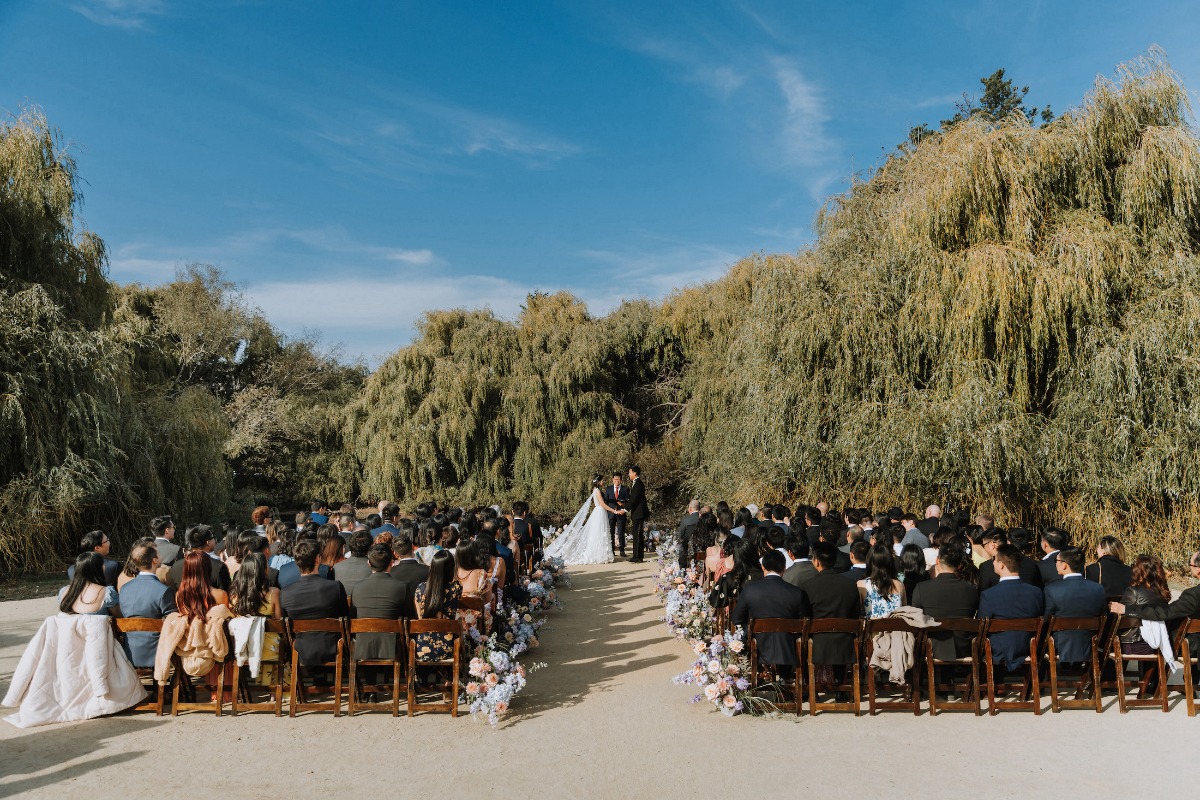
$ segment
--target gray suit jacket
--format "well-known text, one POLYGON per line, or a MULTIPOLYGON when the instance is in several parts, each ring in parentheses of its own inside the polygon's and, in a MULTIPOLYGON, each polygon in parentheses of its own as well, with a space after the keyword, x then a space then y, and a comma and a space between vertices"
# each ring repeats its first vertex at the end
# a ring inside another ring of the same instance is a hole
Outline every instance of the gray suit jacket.
POLYGON ((352 597, 358 584, 372 574, 367 558, 350 556, 334 566, 334 578, 343 585, 348 597, 352 597))
MULTIPOLYGON (((174 589, 160 582, 155 576, 140 574, 125 584, 119 591, 119 600, 123 617, 161 619, 176 610, 174 589)), ((131 632, 126 634, 125 651, 134 667, 153 667, 160 634, 148 632, 131 632)))
MULTIPOLYGON (((408 588, 402 581, 383 572, 372 574, 357 583, 351 605, 351 616, 358 618, 400 619, 403 615, 408 588)), ((355 658, 360 660, 367 659, 390 659, 396 656, 396 636, 383 633, 355 633, 355 658)))
POLYGON ((172 566, 179 557, 182 551, 180 546, 168 540, 162 539, 155 539, 155 545, 161 566, 172 566))
POLYGON ((804 559, 795 561, 792 566, 785 571, 782 576, 783 580, 799 588, 803 589, 808 580, 817 574, 817 570, 809 559, 804 559))

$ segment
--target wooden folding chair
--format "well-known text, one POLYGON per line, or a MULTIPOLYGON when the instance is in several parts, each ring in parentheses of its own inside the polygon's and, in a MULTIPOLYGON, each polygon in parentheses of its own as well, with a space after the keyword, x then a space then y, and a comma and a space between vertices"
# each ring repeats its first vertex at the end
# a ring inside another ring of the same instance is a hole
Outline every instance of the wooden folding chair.
POLYGON ((714 609, 714 630, 718 633, 723 633, 730 630, 730 607, 727 606, 714 609))
POLYGON ((911 626, 905 619, 890 618, 867 619, 863 637, 863 657, 866 668, 869 714, 874 717, 880 710, 910 710, 917 716, 921 714, 920 701, 920 670, 918 660, 924 638, 924 629, 911 626), (876 634, 898 632, 913 636, 914 664, 908 671, 908 683, 900 692, 901 699, 879 700, 877 693, 877 684, 881 678, 886 679, 884 672, 870 666, 870 660, 874 652, 874 638, 876 634))
POLYGON ((1165 661, 1161 653, 1157 651, 1151 655, 1134 655, 1122 650, 1121 634, 1135 628, 1140 628, 1142 620, 1136 617, 1125 615, 1117 621, 1111 641, 1111 658, 1115 666, 1115 682, 1121 714, 1128 713, 1129 708, 1140 707, 1159 707, 1164 713, 1169 710, 1168 705, 1166 679, 1167 675, 1165 661), (1132 699, 1127 697, 1126 666, 1132 663, 1149 665, 1137 682, 1137 697, 1132 699), (1146 698, 1147 688, 1152 678, 1157 678, 1157 687, 1153 697, 1146 698))
POLYGON ((408 653, 407 713, 411 717, 417 711, 450 712, 453 718, 458 716, 459 683, 460 671, 462 667, 461 650, 463 629, 460 621, 456 619, 429 619, 425 620, 410 620, 408 624, 409 644, 408 653), (418 666, 425 667, 450 666, 452 670, 452 696, 449 702, 434 704, 421 704, 417 702, 416 680, 418 666), (453 634, 453 657, 447 660, 416 660, 417 636, 422 634, 453 634))
POLYGON ((759 660, 758 646, 755 634, 762 633, 784 633, 796 635, 795 645, 796 661, 792 688, 793 702, 781 701, 773 704, 782 711, 794 711, 797 716, 801 716, 803 700, 802 677, 804 661, 803 656, 804 635, 807 630, 809 621, 805 619, 771 618, 750 619, 750 631, 747 637, 749 642, 749 657, 752 683, 755 690, 762 685, 760 681, 764 676, 768 678, 768 682, 778 687, 780 696, 785 696, 785 687, 778 675, 777 665, 769 665, 764 669, 759 660))
POLYGON ((939 710, 972 710, 976 716, 982 715, 978 665, 984 626, 984 621, 976 619, 952 618, 938 620, 937 632, 968 633, 972 636, 968 656, 951 659, 937 659, 934 654, 934 639, 927 633, 924 645, 928 676, 927 690, 931 716, 936 716, 939 710), (962 701, 939 700, 937 694, 942 691, 958 694, 969 699, 962 701), (955 670, 962 670, 967 676, 966 682, 960 685, 954 681, 955 670), (950 681, 937 682, 937 670, 940 666, 944 674, 950 673, 950 681))
POLYGON ((215 686, 210 687, 203 683, 204 676, 196 676, 196 680, 190 680, 191 676, 187 676, 178 657, 173 656, 172 660, 174 672, 177 677, 173 682, 171 716, 177 716, 179 711, 211 711, 218 717, 222 715, 223 705, 225 665, 229 661, 228 657, 214 666, 216 677, 215 686), (186 683, 190 686, 190 695, 198 689, 211 692, 210 698, 206 703, 195 700, 180 700, 181 687, 186 683))
POLYGON ((249 666, 245 665, 234 670, 233 677, 231 713, 235 716, 241 712, 272 711, 277 718, 281 716, 285 687, 290 693, 289 682, 284 675, 284 671, 290 659, 290 641, 285 620, 267 618, 264 623, 264 635, 273 634, 279 636, 280 645, 278 662, 262 662, 266 665, 274 664, 276 668, 275 681, 261 685, 272 694, 273 699, 268 702, 252 702, 249 666))
POLYGON ((1184 672, 1183 677, 1187 711, 1189 716, 1196 716, 1195 687, 1194 681, 1193 662, 1200 663, 1200 652, 1193 653, 1187 637, 1192 634, 1200 634, 1200 619, 1184 619, 1179 628, 1177 654, 1183 665, 1184 672))
POLYGON ((481 597, 470 595, 462 595, 459 599, 459 606, 458 619, 465 619, 469 624, 473 615, 475 622, 475 626, 480 634, 486 636, 490 628, 490 620, 486 616, 487 610, 481 597))
POLYGON ((827 618, 810 620, 804 639, 804 648, 807 653, 809 710, 810 715, 815 716, 822 711, 853 711, 856 717, 861 715, 861 637, 863 626, 861 620, 849 619, 827 618), (850 692, 851 702, 817 702, 816 664, 813 659, 813 638, 825 634, 847 634, 853 636, 854 660, 852 664, 843 665, 849 673, 850 681, 832 685, 827 687, 828 691, 837 692, 850 692))
POLYGON ((707 587, 710 582, 708 579, 708 574, 706 570, 706 553, 703 551, 698 551, 693 554, 692 562, 692 566, 698 577, 701 588, 707 587))
POLYGON ((1043 618, 1025 618, 1021 619, 987 619, 986 624, 984 649, 989 707, 989 714, 994 716, 1002 710, 1031 710, 1037 715, 1041 714, 1038 649, 1043 623, 1043 618), (990 634, 1002 632, 1030 633, 1030 656, 1026 657, 1019 679, 1015 679, 1012 675, 1003 675, 998 682, 990 634), (997 700, 998 689, 1001 695, 1019 687, 1021 700, 997 700))
POLYGON ((344 619, 327 618, 315 620, 288 620, 290 638, 292 642, 292 652, 289 694, 289 717, 294 717, 298 711, 333 711, 335 717, 340 717, 343 667, 346 637, 344 619), (339 635, 334 661, 317 664, 301 665, 298 648, 296 647, 297 635, 315 632, 335 633, 339 635), (335 676, 333 686, 313 685, 312 690, 328 689, 333 696, 333 700, 322 702, 310 702, 307 698, 308 689, 304 686, 301 670, 317 669, 319 668, 333 668, 335 676))
MULTIPOLYGON (((140 711, 154 711, 157 716, 163 716, 165 707, 166 685, 156 681, 154 677, 154 667, 134 667, 139 680, 150 679, 151 684, 148 688, 152 699, 136 706, 131 710, 140 711)), ((112 618, 118 638, 129 632, 140 632, 161 633, 163 620, 132 617, 112 618)), ((173 682, 175 678, 173 660, 172 665, 172 674, 167 683, 173 682)))
POLYGON ((406 658, 406 634, 404 621, 399 619, 362 618, 349 620, 350 647, 349 663, 348 715, 353 716, 357 710, 390 710, 393 717, 397 717, 401 692, 401 676, 406 658), (373 684, 359 685, 357 681, 357 669, 361 666, 378 667, 389 666, 393 667, 393 678, 391 686, 392 698, 390 702, 384 703, 377 702, 367 703, 358 700, 361 691, 380 692, 385 685, 373 684), (392 634, 396 636, 395 646, 396 651, 393 659, 357 659, 356 654, 357 644, 355 634, 372 633, 392 634))
POLYGON ((1048 661, 1052 711, 1057 714, 1062 708, 1077 709, 1093 708, 1098 714, 1103 711, 1100 687, 1100 653, 1098 645, 1106 625, 1106 615, 1086 618, 1072 618, 1052 617, 1046 627, 1047 648, 1045 657, 1048 661), (1092 633, 1089 648, 1090 657, 1081 674, 1075 677, 1059 677, 1060 664, 1053 634, 1059 631, 1087 631, 1092 633), (1075 689, 1075 697, 1070 699, 1060 699, 1060 691, 1075 689), (1091 700, 1082 697, 1091 686, 1091 700))

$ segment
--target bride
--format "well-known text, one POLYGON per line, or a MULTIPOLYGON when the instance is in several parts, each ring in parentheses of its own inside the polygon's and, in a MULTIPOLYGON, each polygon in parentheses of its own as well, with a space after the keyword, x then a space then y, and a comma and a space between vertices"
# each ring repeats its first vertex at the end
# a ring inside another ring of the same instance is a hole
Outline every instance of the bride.
POLYGON ((592 491, 590 496, 558 537, 545 548, 545 556, 561 558, 566 564, 573 565, 608 563, 614 561, 608 518, 609 513, 626 514, 625 510, 614 508, 606 504, 601 488, 603 480, 600 475, 594 475, 592 482, 592 491))

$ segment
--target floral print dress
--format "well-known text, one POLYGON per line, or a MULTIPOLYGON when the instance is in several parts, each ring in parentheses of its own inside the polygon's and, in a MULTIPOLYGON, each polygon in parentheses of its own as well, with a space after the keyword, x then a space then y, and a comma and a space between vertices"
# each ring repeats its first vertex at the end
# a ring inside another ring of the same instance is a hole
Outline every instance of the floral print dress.
MULTIPOLYGON (((440 634, 430 633, 428 634, 416 634, 413 638, 413 645, 416 649, 416 660, 423 661, 449 660, 453 657, 453 647, 456 635, 451 633, 440 634)), ((438 618, 456 618, 459 607, 459 602, 462 592, 461 584, 454 580, 448 587, 446 604, 438 618)), ((426 584, 422 583, 416 588, 414 602, 420 618, 425 618, 424 611, 425 606, 426 584)))

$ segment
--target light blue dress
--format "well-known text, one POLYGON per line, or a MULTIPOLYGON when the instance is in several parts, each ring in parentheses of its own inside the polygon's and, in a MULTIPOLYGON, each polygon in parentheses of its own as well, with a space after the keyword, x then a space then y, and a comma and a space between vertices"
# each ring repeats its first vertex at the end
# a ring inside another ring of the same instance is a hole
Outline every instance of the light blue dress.
MULTIPOLYGON (((86 612, 93 615, 109 614, 108 608, 118 605, 118 594, 116 588, 112 586, 106 586, 103 600, 100 608, 93 612, 86 612)), ((69 587, 65 586, 60 589, 57 597, 60 602, 69 587)))
POLYGON ((901 606, 902 596, 899 592, 894 592, 885 598, 878 592, 870 581, 866 581, 866 596, 863 601, 863 613, 865 618, 872 619, 885 618, 901 606))

